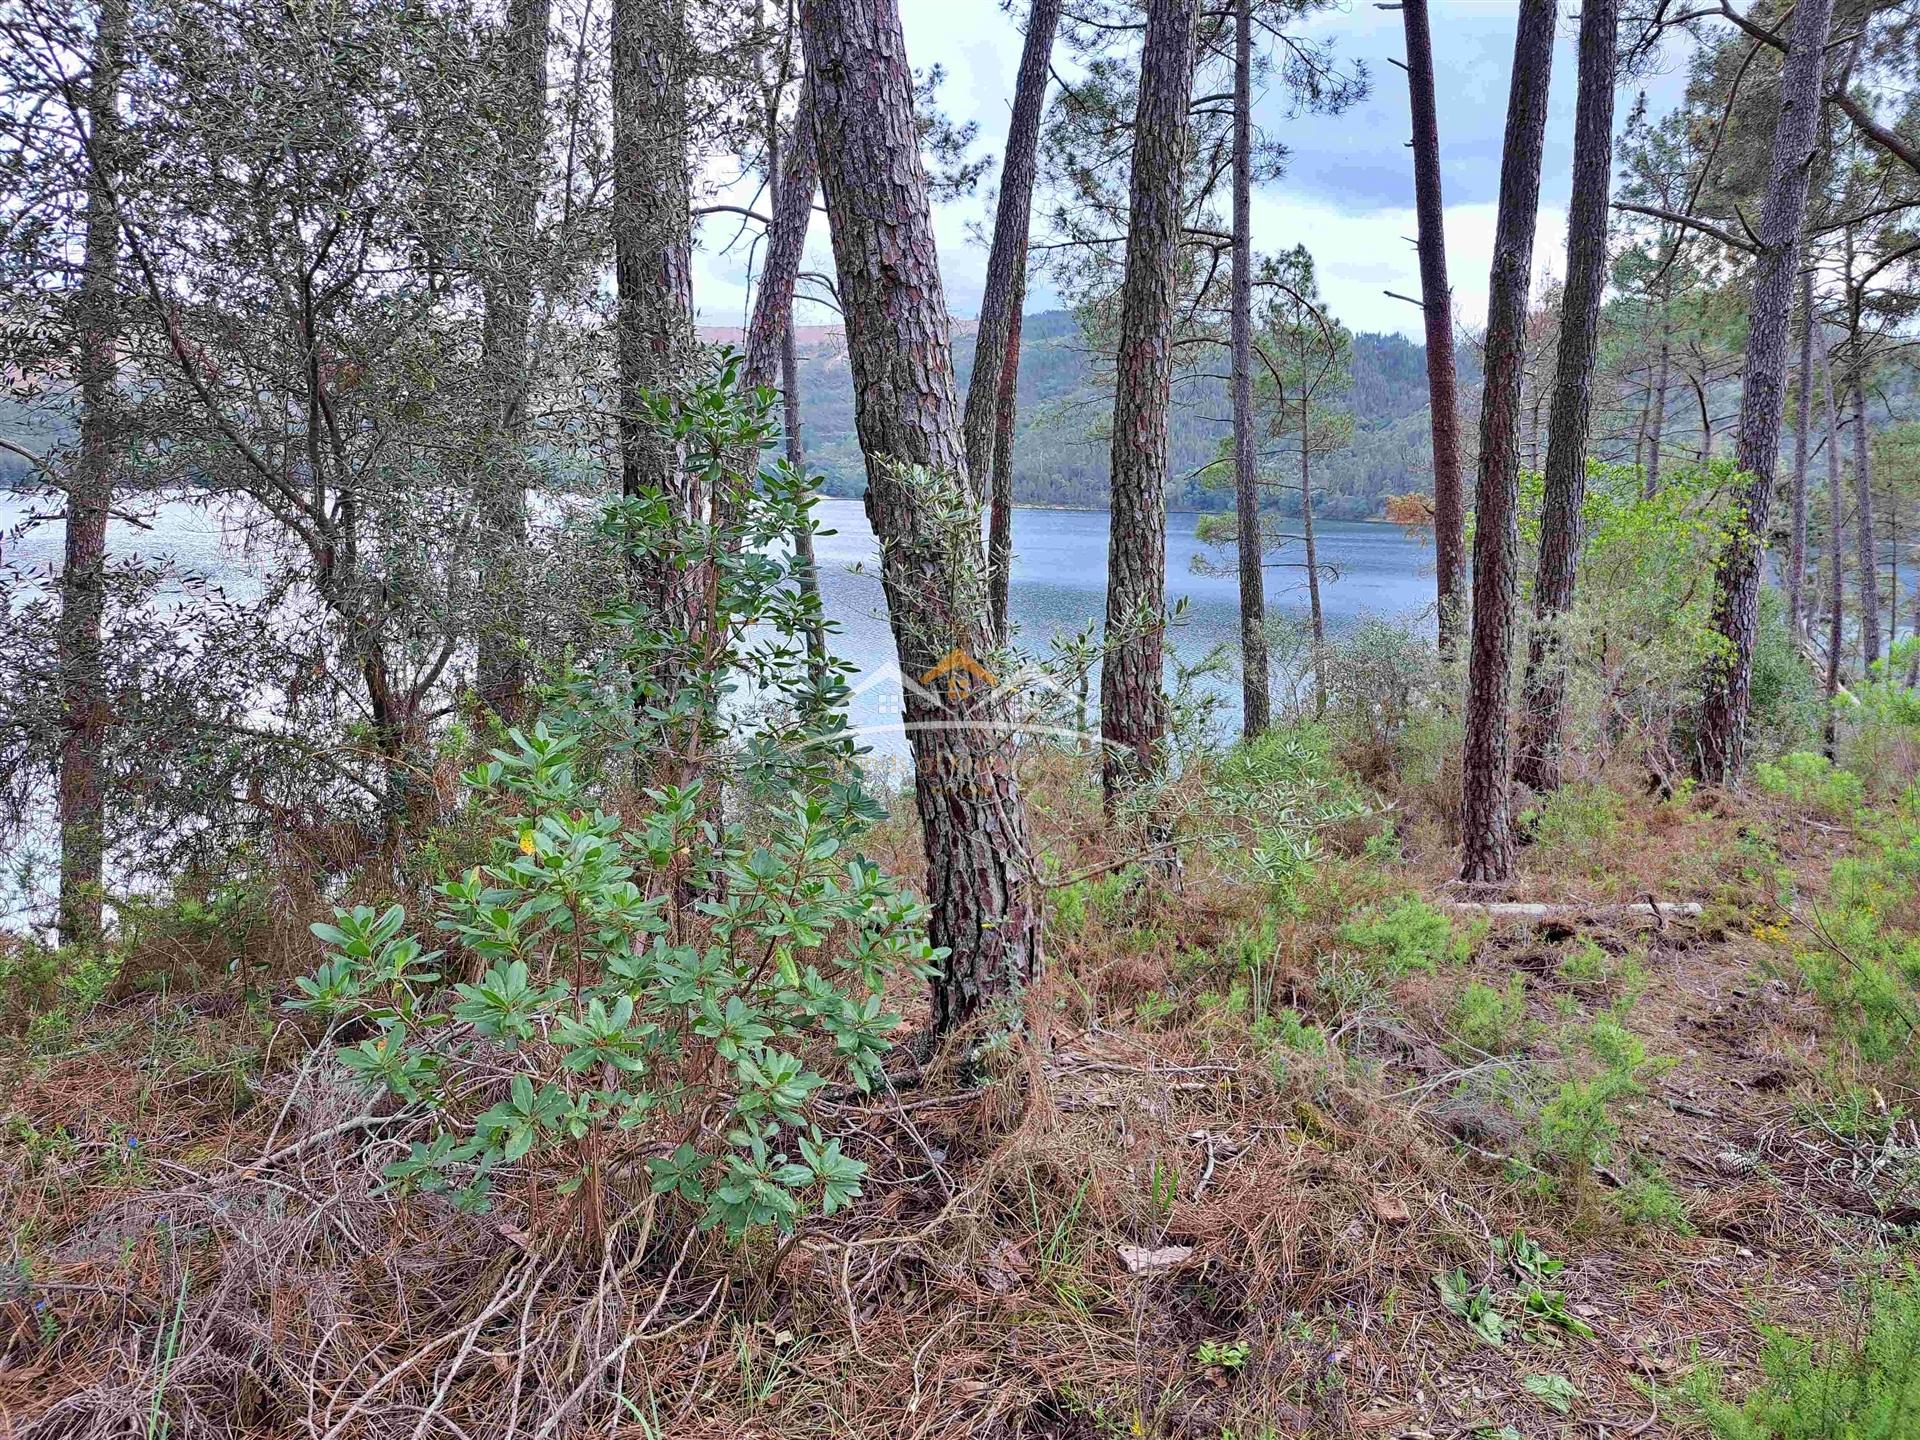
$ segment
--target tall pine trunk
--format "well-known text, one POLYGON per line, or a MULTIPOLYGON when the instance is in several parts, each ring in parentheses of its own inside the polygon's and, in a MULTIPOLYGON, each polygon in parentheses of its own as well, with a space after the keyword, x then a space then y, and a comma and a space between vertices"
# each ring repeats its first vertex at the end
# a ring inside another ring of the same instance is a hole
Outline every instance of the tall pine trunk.
POLYGON ((1521 744, 1515 771, 1520 782, 1540 792, 1557 788, 1562 781, 1567 674, 1563 629, 1573 601, 1582 539, 1589 425, 1600 306, 1607 279, 1607 232, 1618 11, 1618 0, 1585 0, 1580 26, 1577 109, 1568 228, 1567 266, 1546 462, 1543 514, 1522 712, 1521 744))
POLYGON ((1828 563, 1828 638, 1823 688, 1824 705, 1824 752, 1830 760, 1836 758, 1837 705, 1844 623, 1844 531, 1841 445, 1842 435, 1831 372, 1831 355, 1823 343, 1820 348, 1819 361, 1827 435, 1828 563))
POLYGON ((1793 11, 1791 39, 1780 82, 1780 104, 1773 137, 1771 170, 1760 223, 1761 252, 1753 282, 1736 447, 1737 468, 1751 477, 1740 498, 1740 517, 1717 557, 1711 626, 1724 642, 1723 652, 1709 663, 1701 710, 1696 774, 1704 782, 1728 784, 1737 780, 1744 757, 1759 607, 1761 547, 1767 530, 1784 404, 1788 333, 1810 174, 1817 146, 1823 56, 1832 14, 1831 0, 1800 0, 1793 11))
POLYGON ((1521 0, 1506 125, 1490 287, 1473 552, 1473 604, 1463 765, 1463 880, 1479 883, 1504 883, 1511 877, 1514 860, 1508 718, 1517 589, 1518 412, 1525 355, 1527 307, 1555 26, 1555 0, 1521 0))
POLYGON ((1849 386, 1853 417, 1854 500, 1856 527, 1858 602, 1861 614, 1861 642, 1864 674, 1869 680, 1882 652, 1882 632, 1879 599, 1875 512, 1870 463, 1870 445, 1860 332, 1856 329, 1849 370, 1849 386))
POLYGON ((119 223, 114 191, 121 159, 118 93, 129 19, 128 0, 104 0, 99 13, 87 93, 86 213, 81 282, 76 304, 78 364, 82 403, 79 452, 68 476, 57 646, 63 710, 58 789, 60 859, 57 928, 63 945, 92 945, 102 937, 105 833, 103 756, 110 720, 103 655, 107 531, 116 471, 119 223))
POLYGON ((1316 717, 1323 710, 1326 698, 1325 679, 1325 629, 1314 521, 1310 444, 1311 402, 1304 393, 1301 400, 1300 431, 1301 449, 1299 471, 1303 552, 1309 595, 1309 614, 1316 717))
MULTIPOLYGON (((793 322, 793 302, 818 179, 810 90, 803 81, 790 136, 782 145, 775 116, 769 119, 768 162, 772 219, 767 238, 767 251, 748 328, 741 384, 746 390, 773 384, 777 365, 782 397, 787 458, 796 473, 804 473, 805 456, 801 417, 801 387, 793 322)), ((795 528, 793 538, 802 590, 818 596, 818 576, 811 528, 803 524, 795 528)), ((825 630, 817 622, 808 628, 809 653, 816 670, 826 661, 825 630)))
POLYGON ((1001 173, 994 230, 983 292, 973 368, 966 397, 963 425, 970 481, 978 498, 988 497, 1003 369, 1018 359, 1007 347, 1024 284, 1039 135, 1061 0, 1033 0, 1016 84, 1008 139, 1001 173))
POLYGON ((516 719, 524 701, 525 682, 515 621, 522 559, 527 539, 527 434, 531 360, 529 344, 537 256, 538 204, 545 185, 547 50, 551 0, 511 0, 507 11, 500 105, 500 167, 494 194, 497 223, 483 287, 482 377, 487 409, 481 477, 485 601, 477 641, 477 693, 482 704, 506 721, 516 719))
POLYGON ((1648 459, 1645 475, 1645 495, 1650 498, 1657 494, 1660 482, 1663 443, 1668 409, 1667 398, 1671 365, 1671 333, 1666 299, 1662 299, 1660 321, 1660 346, 1651 406, 1648 459))
POLYGON ((1104 801, 1109 811, 1142 778, 1158 771, 1168 718, 1162 680, 1165 621, 1165 496, 1175 311, 1174 281, 1182 223, 1182 174, 1187 148, 1197 0, 1149 0, 1134 129, 1129 218, 1115 376, 1106 633, 1101 679, 1102 776, 1104 801))
POLYGON ((1808 472, 1812 415, 1814 312, 1812 269, 1803 268, 1800 275, 1798 387, 1796 405, 1791 502, 1788 583, 1789 622, 1797 638, 1806 635, 1807 602, 1806 587, 1808 527, 1808 472))
MULTIPOLYGON (((691 230, 684 0, 615 0, 612 15, 613 171, 612 225, 617 295, 615 327, 619 375, 619 418, 622 494, 630 498, 657 492, 666 496, 676 519, 690 524, 702 516, 705 498, 693 493, 671 446, 645 414, 646 396, 683 386, 692 360, 691 230)), ((694 612, 689 576, 666 564, 642 565, 634 578, 639 601, 652 605, 664 625, 685 626, 694 612)))
POLYGON ((1405 0, 1402 5, 1412 129, 1421 288, 1432 433, 1436 575, 1440 643, 1443 652, 1452 653, 1466 624, 1464 514, 1453 324, 1444 232, 1444 212, 1433 63, 1427 0, 1405 0))
POLYGON ((1013 483, 1012 458, 1017 414, 1019 357, 1023 325, 1022 312, 1026 283, 1024 269, 1017 273, 995 413, 989 522, 989 606, 993 633, 998 643, 1004 644, 1009 636, 1011 571, 1013 561, 1012 538, 1013 483))
POLYGON ((1243 735, 1250 739, 1266 731, 1270 722, 1269 661, 1265 621, 1264 577, 1254 436, 1251 318, 1252 296, 1251 199, 1251 78, 1252 0, 1235 0, 1234 126, 1232 148, 1232 275, 1230 328, 1234 487, 1235 491, 1243 695, 1243 735))
POLYGON ((866 511, 881 550, 881 577, 899 664, 906 678, 904 708, 927 871, 931 942, 948 952, 933 988, 933 1023, 943 1032, 1018 994, 1041 964, 1041 905, 1015 767, 1016 745, 1004 699, 982 684, 937 694, 926 689, 943 657, 975 657, 990 648, 977 498, 966 477, 964 440, 953 372, 949 318, 940 277, 912 102, 912 79, 895 0, 804 0, 802 35, 813 93, 817 151, 829 217, 856 399, 856 424, 868 476, 866 511))

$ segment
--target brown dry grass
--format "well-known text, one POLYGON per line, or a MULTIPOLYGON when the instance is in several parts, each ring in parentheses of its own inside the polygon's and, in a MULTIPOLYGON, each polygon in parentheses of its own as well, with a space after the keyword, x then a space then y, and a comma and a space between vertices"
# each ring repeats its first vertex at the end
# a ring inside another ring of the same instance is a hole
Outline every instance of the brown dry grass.
MULTIPOLYGON (((1400 796, 1401 859, 1388 866, 1334 852, 1250 976, 1220 957, 1271 918, 1267 898, 1193 851, 1178 878, 1102 879, 1108 900, 1053 943, 1051 975, 1029 995, 1024 1035, 969 1077, 953 1048, 923 1068, 902 1052, 887 1095, 830 1101, 872 1173, 859 1206, 785 1244, 729 1249, 622 1182, 623 1223, 591 1254, 537 1164, 483 1218, 379 1193, 378 1176, 411 1122, 354 1091, 293 1019, 226 990, 122 998, 86 1020, 67 1054, 12 1063, 0 1168, 10 1274, 0 1293, 0 1433, 31 1436, 170 1435, 259 1436, 1094 1437, 1441 1436, 1510 1424, 1521 1433, 1686 1434, 1670 1384, 1695 1359, 1750 1364, 1761 1320, 1808 1326, 1843 1313, 1842 1282, 1893 1234, 1871 1216, 1843 1146, 1795 1112, 1823 1075, 1821 1022, 1756 929, 1776 863, 1814 883, 1845 841, 1739 801, 1623 799, 1608 837, 1526 855, 1525 896, 1591 902, 1650 893, 1709 904, 1704 924, 1649 931, 1585 922, 1485 934, 1467 966, 1330 987, 1350 913, 1397 891, 1444 892, 1446 819, 1400 796), (1647 977, 1620 1013, 1652 1053, 1676 1060, 1623 1115, 1623 1147, 1660 1169, 1688 1207, 1694 1234, 1625 1222, 1611 1196, 1625 1172, 1542 1176, 1522 1121, 1482 1084, 1494 1068, 1451 1034, 1459 991, 1521 975, 1531 1038, 1502 1066, 1550 1085, 1572 1062, 1560 1033, 1626 998, 1630 961, 1647 977), (1440 1303, 1433 1278, 1458 1266, 1476 1283, 1510 1286, 1492 1242, 1520 1227, 1568 1265, 1557 1283, 1595 1338, 1485 1346, 1440 1303), (1331 1053, 1280 1052, 1248 1022, 1254 1006, 1295 1008, 1339 1042, 1331 1053), (1563 1374, 1581 1394, 1565 1421, 1523 1388, 1538 1373, 1563 1374), (1572 981, 1563 967, 1591 939, 1628 978, 1572 981), (1168 1269, 1131 1274, 1120 1246, 1190 1251, 1168 1269), (1207 1340, 1248 1347, 1239 1369, 1201 1365, 1194 1353, 1207 1340)), ((1036 823, 1060 873, 1099 872, 1130 854, 1068 765, 1041 776, 1036 823)), ((882 858, 914 864, 909 830, 883 832, 882 858)))

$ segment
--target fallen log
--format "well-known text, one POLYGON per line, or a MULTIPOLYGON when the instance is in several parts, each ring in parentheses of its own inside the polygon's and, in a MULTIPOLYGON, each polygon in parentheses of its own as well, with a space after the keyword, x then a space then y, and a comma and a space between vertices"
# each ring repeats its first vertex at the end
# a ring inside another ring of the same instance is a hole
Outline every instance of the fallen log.
POLYGON ((1610 904, 1438 901, 1438 908, 1495 919, 1550 919, 1647 917, 1662 925, 1669 919, 1698 917, 1704 909, 1697 902, 1662 902, 1646 901, 1610 904))

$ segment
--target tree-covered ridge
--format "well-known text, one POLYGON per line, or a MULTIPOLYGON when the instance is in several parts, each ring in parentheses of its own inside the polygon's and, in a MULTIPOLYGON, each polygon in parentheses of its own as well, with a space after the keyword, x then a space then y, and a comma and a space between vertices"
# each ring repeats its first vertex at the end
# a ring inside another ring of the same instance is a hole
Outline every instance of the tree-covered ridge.
MULTIPOLYGON (((1110 369, 1090 347, 1071 311, 1028 313, 1022 325, 1018 421, 1014 450, 1016 499, 1023 504, 1102 508, 1107 504, 1108 424, 1111 406, 1110 369)), ((1329 519, 1376 518, 1388 495, 1429 488, 1430 452, 1424 348, 1396 334, 1357 333, 1353 338, 1353 387, 1337 402, 1354 413, 1353 445, 1316 461, 1316 499, 1329 519)), ((858 495, 864 487, 864 467, 853 425, 853 395, 843 339, 833 327, 801 327, 798 339, 809 459, 833 494, 858 495)), ((1221 441, 1231 432, 1226 379, 1210 361, 1177 379, 1170 425, 1169 504, 1177 509, 1214 510, 1231 507, 1231 494, 1198 473, 1218 458, 1221 441)), ((975 345, 972 325, 956 323, 953 351, 961 387, 971 375, 975 345)), ((1468 383, 1477 383, 1477 357, 1463 344, 1459 360, 1468 383)), ((702 336, 719 341, 737 332, 708 327, 702 336)))

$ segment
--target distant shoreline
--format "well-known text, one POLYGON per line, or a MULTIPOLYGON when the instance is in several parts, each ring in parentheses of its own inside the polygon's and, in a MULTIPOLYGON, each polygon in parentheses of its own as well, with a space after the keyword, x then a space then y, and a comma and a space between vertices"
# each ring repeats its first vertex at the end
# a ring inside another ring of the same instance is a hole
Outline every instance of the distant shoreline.
MULTIPOLYGON (((1109 514, 1107 507, 1099 507, 1027 502, 1016 502, 1012 508, 1019 510, 1058 513, 1089 514, 1109 514)), ((1337 519, 1329 517, 1317 517, 1324 523, 1382 525, 1390 525, 1399 528, 1399 524, 1383 514, 1359 519, 1337 519)), ((1235 512, 1227 510, 1210 511, 1206 510, 1169 508, 1166 513, 1170 515, 1230 515, 1235 512)), ((840 500, 850 503, 860 503, 860 497, 822 492, 824 498, 840 500)), ((1288 519, 1297 519, 1297 516, 1284 516, 1288 519)))

